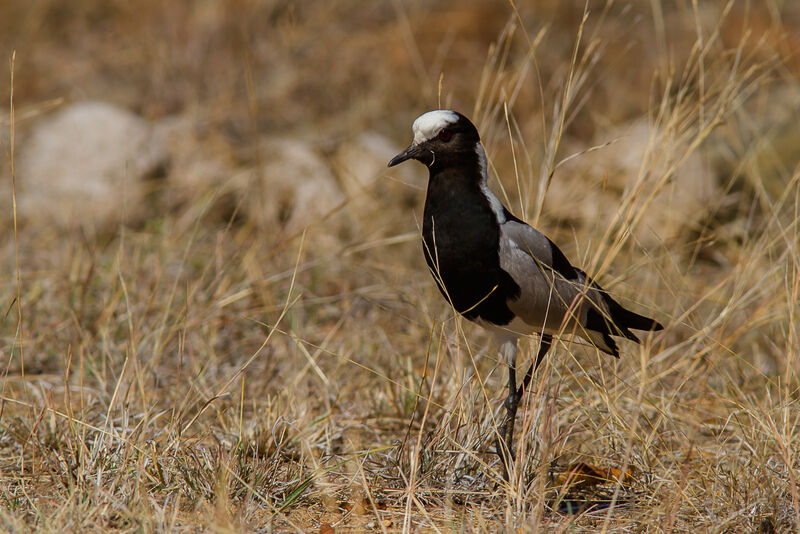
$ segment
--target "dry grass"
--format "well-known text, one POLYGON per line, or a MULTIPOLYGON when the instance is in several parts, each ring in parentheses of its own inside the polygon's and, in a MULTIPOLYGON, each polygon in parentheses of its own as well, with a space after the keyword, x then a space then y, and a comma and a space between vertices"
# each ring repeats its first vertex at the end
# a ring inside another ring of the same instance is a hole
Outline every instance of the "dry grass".
MULTIPOLYGON (((17 50, 13 96, 18 118, 0 121, 23 144, 27 118, 59 98, 104 97, 156 120, 167 115, 193 116, 202 127, 201 139, 224 145, 240 169, 257 166, 259 138, 266 134, 306 138, 328 155, 360 131, 377 131, 407 143, 411 118, 439 103, 463 110, 479 123, 497 180, 513 209, 541 227, 626 303, 659 319, 667 328, 637 347, 627 343, 618 362, 564 336, 554 347, 520 410, 518 464, 511 485, 501 482, 491 430, 500 413, 505 378, 483 331, 452 317, 425 270, 417 240, 422 185, 376 175, 368 188, 332 213, 309 213, 304 233, 243 219, 227 208, 223 185, 194 193, 190 201, 170 197, 168 177, 155 191, 149 215, 99 235, 40 227, 11 215, 11 172, 7 172, 0 295, 3 308, 0 396, 0 529, 7 531, 325 531, 326 522, 339 531, 621 531, 796 532, 800 527, 800 207, 798 41, 800 13, 792 2, 589 2, 550 2, 473 4, 461 8, 403 3, 219 1, 199 4, 81 0, 69 12, 57 2, 4 1, 0 13, 3 50, 17 50), (674 236, 643 240, 649 215, 695 157, 700 157, 719 194, 674 236), (652 133, 624 188, 582 162, 605 167, 613 127, 645 118, 652 133), (574 218, 549 216, 548 195, 561 184, 574 184, 574 218), (585 191, 601 191, 611 208, 588 220, 578 215, 598 208, 585 191)), ((0 139, 13 165, 13 142, 4 134, 0 139)), ((522 357, 536 350, 536 339, 523 343, 522 357)))

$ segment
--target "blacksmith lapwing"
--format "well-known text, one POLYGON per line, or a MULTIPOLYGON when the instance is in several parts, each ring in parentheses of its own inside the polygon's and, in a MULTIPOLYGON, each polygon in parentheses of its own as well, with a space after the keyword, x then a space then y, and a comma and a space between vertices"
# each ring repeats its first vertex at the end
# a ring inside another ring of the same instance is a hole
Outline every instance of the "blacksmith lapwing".
POLYGON ((449 110, 434 110, 421 115, 413 123, 413 143, 389 162, 390 167, 413 158, 429 167, 429 175, 422 230, 424 256, 441 292, 460 315, 491 330, 499 343, 501 356, 509 368, 506 420, 497 438, 497 452, 503 465, 504 477, 508 479, 513 453, 511 448, 517 408, 534 372, 550 348, 553 334, 563 333, 581 336, 603 352, 620 357, 613 335, 640 342, 631 329, 650 331, 664 328, 657 321, 625 309, 582 270, 573 266, 559 248, 547 237, 512 214, 487 186, 487 162, 477 129, 463 114, 449 110), (517 338, 534 333, 541 335, 538 353, 518 387, 516 381, 517 338))

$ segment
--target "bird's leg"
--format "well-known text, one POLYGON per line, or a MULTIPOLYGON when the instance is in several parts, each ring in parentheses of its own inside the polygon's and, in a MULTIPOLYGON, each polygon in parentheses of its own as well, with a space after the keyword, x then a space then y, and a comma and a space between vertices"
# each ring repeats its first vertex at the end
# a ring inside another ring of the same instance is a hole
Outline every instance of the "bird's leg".
POLYGON ((505 401, 506 415, 506 420, 504 425, 503 438, 507 450, 503 452, 508 455, 509 466, 514 462, 513 442, 513 438, 517 408, 518 408, 520 399, 516 385, 516 374, 514 364, 509 364, 508 395, 505 401))
POLYGON ((552 335, 548 334, 542 334, 540 340, 540 345, 536 360, 529 368, 517 392, 517 396, 520 401, 532 378, 533 374, 537 369, 544 357, 552 346, 552 335))
POLYGON ((518 404, 516 380, 516 354, 517 350, 516 339, 505 341, 500 348, 500 352, 508 366, 509 371, 508 380, 508 395, 504 403, 506 410, 506 418, 502 427, 502 431, 498 434, 496 448, 503 467, 503 474, 505 481, 509 480, 510 467, 513 463, 512 441, 513 435, 514 421, 518 404))
POLYGON ((516 385, 516 339, 511 346, 508 341, 501 348, 501 352, 506 357, 509 368, 508 389, 509 393, 505 401, 506 415, 506 420, 503 426, 503 431, 497 441, 497 450, 503 467, 504 479, 508 481, 514 458, 513 447, 512 449, 516 414, 518 407, 535 371, 551 347, 552 341, 552 336, 548 334, 542 334, 536 360, 532 363, 518 389, 516 385))

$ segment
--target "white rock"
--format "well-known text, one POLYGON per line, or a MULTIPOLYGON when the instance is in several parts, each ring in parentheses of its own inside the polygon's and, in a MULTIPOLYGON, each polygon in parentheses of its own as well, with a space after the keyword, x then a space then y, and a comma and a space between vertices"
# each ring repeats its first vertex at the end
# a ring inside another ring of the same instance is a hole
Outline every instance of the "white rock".
POLYGON ((374 132, 368 131, 360 134, 353 139, 342 144, 335 153, 333 159, 334 166, 345 193, 351 198, 370 196, 368 189, 377 180, 378 186, 383 185, 387 174, 397 175, 403 182, 416 181, 409 172, 412 166, 405 166, 388 169, 387 165, 389 160, 400 152, 403 148, 396 145, 386 137, 374 132))
POLYGON ((421 206, 427 181, 427 170, 420 165, 404 165, 388 168, 388 161, 405 148, 396 144, 381 134, 369 130, 352 138, 344 140, 334 152, 331 159, 333 167, 348 201, 346 208, 357 226, 359 233, 375 230, 377 225, 386 224, 394 226, 399 217, 408 222, 409 206, 421 206))
POLYGON ((299 231, 314 223, 319 221, 346 199, 326 162, 309 143, 301 140, 275 138, 264 141, 261 146, 262 165, 258 172, 248 171, 239 178, 237 188, 245 215, 262 227, 282 228, 290 233, 299 231))
POLYGON ((700 154, 696 151, 680 162, 687 150, 686 145, 642 121, 637 121, 610 133, 605 133, 599 144, 613 140, 611 144, 575 158, 556 172, 545 203, 545 210, 549 215, 593 226, 610 224, 620 208, 623 196, 631 194, 640 176, 645 176, 640 195, 634 206, 642 210, 640 219, 634 230, 634 236, 640 244, 647 246, 671 240, 697 225, 713 206, 719 192, 713 173, 700 154), (644 201, 654 193, 656 186, 677 162, 681 163, 672 177, 645 207, 644 201))
POLYGON ((238 170, 234 163, 231 149, 223 139, 213 131, 206 135, 200 135, 198 126, 192 119, 184 117, 165 117, 154 126, 155 137, 161 141, 168 155, 170 166, 168 177, 169 185, 164 192, 168 205, 175 205, 192 202, 214 190, 224 186, 238 170))
POLYGON ((23 143, 19 144, 16 173, 20 214, 31 223, 54 224, 63 227, 77 224, 87 228, 98 228, 114 224, 136 215, 140 208, 145 193, 142 178, 164 162, 165 154, 147 122, 129 111, 104 102, 88 101, 73 104, 35 123, 23 143))

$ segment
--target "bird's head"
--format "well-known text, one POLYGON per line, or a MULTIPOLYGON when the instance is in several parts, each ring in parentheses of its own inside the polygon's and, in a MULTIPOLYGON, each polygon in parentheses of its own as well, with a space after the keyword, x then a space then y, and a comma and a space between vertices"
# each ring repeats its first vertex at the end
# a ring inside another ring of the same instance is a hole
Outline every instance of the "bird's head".
POLYGON ((418 117, 414 122, 412 128, 414 137, 411 145, 391 160, 387 166, 391 167, 410 159, 415 159, 431 168, 456 164, 468 155, 474 157, 476 148, 480 141, 478 132, 474 125, 463 115, 453 110, 435 110, 426 113, 418 117))

